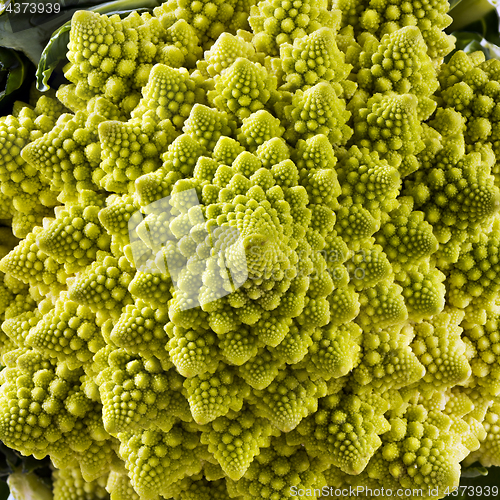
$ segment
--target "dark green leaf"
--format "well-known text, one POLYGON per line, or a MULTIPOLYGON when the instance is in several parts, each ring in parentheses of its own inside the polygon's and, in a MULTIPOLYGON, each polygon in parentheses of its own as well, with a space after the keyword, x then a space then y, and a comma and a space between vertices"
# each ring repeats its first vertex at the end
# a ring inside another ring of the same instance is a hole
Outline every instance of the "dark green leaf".
POLYGON ((1 442, 0 443, 0 451, 4 456, 6 460, 12 463, 17 464, 22 457, 18 452, 6 446, 1 442))
POLYGON ((499 22, 498 15, 496 10, 492 10, 480 19, 476 21, 465 26, 461 31, 465 31, 476 32, 480 34, 485 38, 494 43, 500 43, 499 30, 499 22))
POLYGON ((0 481, 0 500, 7 500, 10 494, 10 490, 9 487, 6 482, 2 481, 0 481))
POLYGON ((28 457, 24 457, 22 464, 22 472, 24 473, 28 473, 45 466, 47 464, 43 461, 35 459, 33 456, 26 456, 28 457))
POLYGON ((28 62, 24 55, 13 50, 0 47, 0 82, 1 86, 0 91, 0 101, 5 97, 21 87, 28 73, 28 62))
POLYGON ((69 39, 70 23, 66 23, 53 34, 48 44, 43 51, 38 66, 36 74, 37 84, 38 91, 49 91, 48 80, 53 71, 61 61, 65 60, 69 39))
POLYGON ((114 0, 104 3, 102 2, 98 5, 89 9, 102 14, 106 14, 113 11, 123 11, 138 10, 144 8, 150 9, 158 6, 164 1, 160 0, 114 0))
MULTIPOLYGON (((495 7, 487 0, 465 0, 456 4, 453 10, 449 11, 449 15, 454 19, 452 23, 446 31, 449 32, 460 30, 471 31, 478 31, 475 29, 471 29, 469 26, 473 23, 480 22, 489 15, 493 13, 496 17, 495 7)), ((496 32, 498 35, 498 26, 496 26, 496 32)))
POLYGON ((473 466, 466 468, 462 470, 461 477, 466 478, 472 478, 476 477, 487 476, 488 474, 488 469, 482 466, 478 465, 477 466, 473 466))
POLYGON ((454 8, 460 3, 463 1, 461 0, 449 0, 450 8, 449 7, 449 12, 454 8))
POLYGON ((467 53, 475 52, 479 50, 483 52, 487 59, 496 58, 500 58, 500 46, 497 45, 489 41, 478 33, 470 32, 453 32, 452 34, 457 38, 456 47, 454 51, 446 57, 447 61, 455 51, 462 50, 467 53))

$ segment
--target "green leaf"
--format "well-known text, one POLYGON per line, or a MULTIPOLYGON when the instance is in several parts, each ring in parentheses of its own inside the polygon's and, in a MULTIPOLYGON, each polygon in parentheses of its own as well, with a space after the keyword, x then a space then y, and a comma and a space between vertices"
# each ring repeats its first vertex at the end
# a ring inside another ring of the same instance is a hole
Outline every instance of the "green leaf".
POLYGON ((17 500, 52 500, 53 496, 51 490, 34 474, 29 474, 15 473, 8 477, 8 484, 12 492, 12 496, 17 500))
POLYGON ((47 466, 45 461, 35 459, 33 456, 26 456, 28 457, 23 457, 22 468, 22 472, 25 473, 29 473, 41 467, 47 466))
POLYGON ((0 88, 0 102, 5 97, 21 87, 28 73, 28 62, 24 55, 16 51, 0 47, 0 83, 3 88, 0 88))
MULTIPOLYGON (((41 55, 36 74, 37 89, 41 91, 45 91, 49 90, 48 80, 56 67, 66 58, 67 46, 69 42, 69 33, 71 26, 71 21, 69 21, 55 31, 43 51, 41 55)), ((152 7, 159 5, 155 0, 134 0, 132 3, 131 0, 120 0, 113 2, 108 2, 90 10, 109 15, 117 14, 123 18, 135 11, 140 13, 145 12, 150 12, 152 7), (133 3, 138 7, 128 10, 108 10, 124 4, 130 5, 133 3)))
MULTIPOLYGON (((495 7, 493 3, 487 0, 465 0, 458 3, 454 6, 453 10, 449 11, 449 15, 454 19, 452 23, 447 30, 449 32, 460 30, 471 31, 477 31, 474 29, 470 29, 469 25, 482 20, 487 16, 491 14, 496 15, 495 7)), ((498 24, 496 27, 496 32, 498 35, 498 24)))
POLYGON ((8 485, 6 482, 2 481, 0 481, 0 500, 6 500, 8 499, 10 494, 10 490, 8 485))
POLYGON ((18 452, 6 446, 1 442, 0 443, 0 451, 5 458, 6 461, 16 465, 22 457, 18 452))
POLYGON ((53 34, 49 42, 43 51, 38 66, 36 74, 37 89, 41 91, 45 91, 49 90, 48 80, 52 73, 59 63, 65 59, 67 50, 67 45, 69 42, 69 32, 71 27, 71 23, 66 23, 53 34))
POLYGON ((450 7, 448 12, 452 11, 458 4, 462 2, 462 0, 449 0, 449 3, 450 7))
POLYGON ((476 477, 487 476, 488 474, 488 470, 487 468, 480 465, 474 465, 467 468, 463 469, 461 473, 461 477, 466 478, 472 478, 476 477))
MULTIPOLYGON (((456 37, 456 50, 463 50, 468 53, 480 50, 485 54, 486 58, 500 58, 499 14, 500 6, 496 8, 487 0, 468 0, 460 3, 450 14, 454 17, 454 21, 447 31, 456 37), (459 31, 453 31, 453 28, 459 28, 459 31)), ((447 61, 452 54, 449 54, 446 59, 447 61)))
POLYGON ((450 58, 452 54, 458 50, 462 50, 467 53, 471 53, 479 50, 483 52, 488 60, 494 58, 500 59, 500 46, 497 45, 489 41, 478 33, 470 32, 453 32, 452 34, 457 38, 455 51, 447 56, 446 61, 450 58))
POLYGON ((164 2, 161 0, 114 0, 104 3, 101 2, 98 6, 89 9, 102 14, 106 14, 113 11, 137 10, 143 8, 149 8, 151 9, 158 6, 164 2))

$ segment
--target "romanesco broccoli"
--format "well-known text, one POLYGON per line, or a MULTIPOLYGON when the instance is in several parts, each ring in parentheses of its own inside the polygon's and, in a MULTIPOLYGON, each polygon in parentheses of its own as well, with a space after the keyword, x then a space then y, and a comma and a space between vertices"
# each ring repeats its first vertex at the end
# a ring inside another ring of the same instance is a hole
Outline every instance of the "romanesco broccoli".
POLYGON ((107 16, 80 10, 72 18, 65 74, 68 83, 33 104, 15 103, 12 115, 0 118, 0 351, 0 440, 25 455, 50 456, 55 467, 54 500, 160 500, 326 498, 329 488, 362 487, 423 491, 419 498, 436 500, 457 487, 462 464, 500 465, 500 261, 500 62, 477 53, 452 52, 454 39, 443 32, 450 22, 448 1, 342 0, 168 0, 150 13, 107 16))

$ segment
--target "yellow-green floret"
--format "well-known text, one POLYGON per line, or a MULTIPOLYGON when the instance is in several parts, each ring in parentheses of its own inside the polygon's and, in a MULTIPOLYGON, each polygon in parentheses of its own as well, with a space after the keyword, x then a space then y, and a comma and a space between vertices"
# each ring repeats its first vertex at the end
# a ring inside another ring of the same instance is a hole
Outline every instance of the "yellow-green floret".
POLYGON ((478 53, 452 52, 454 39, 443 31, 450 22, 448 1, 433 0, 168 0, 150 11, 108 16, 81 10, 72 17, 65 75, 69 83, 30 104, 16 103, 10 116, 0 117, 0 363, 0 441, 24 455, 49 456, 54 466, 54 500, 279 500, 326 497, 326 492, 363 488, 403 491, 401 499, 414 500, 408 491, 422 491, 422 500, 438 500, 458 486, 462 468, 478 461, 485 466, 500 465, 500 103, 500 62, 478 53))

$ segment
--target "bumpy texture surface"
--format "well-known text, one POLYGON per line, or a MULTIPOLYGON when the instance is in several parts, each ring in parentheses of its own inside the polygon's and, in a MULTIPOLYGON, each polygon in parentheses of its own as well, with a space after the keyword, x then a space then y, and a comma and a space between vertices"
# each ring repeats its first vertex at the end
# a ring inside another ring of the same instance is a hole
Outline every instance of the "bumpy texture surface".
POLYGON ((453 42, 443 31, 449 22, 447 1, 343 0, 321 0, 209 1, 169 0, 150 14, 108 17, 80 10, 73 16, 66 73, 69 84, 32 105, 16 103, 13 114, 0 120, 0 285, 0 437, 6 445, 36 457, 50 456, 55 466, 55 500, 105 499, 118 500, 282 500, 293 497, 319 498, 319 489, 356 486, 423 491, 419 498, 437 500, 457 486, 462 466, 477 460, 486 465, 499 465, 500 365, 500 156, 500 62, 458 51, 444 64, 453 42))

